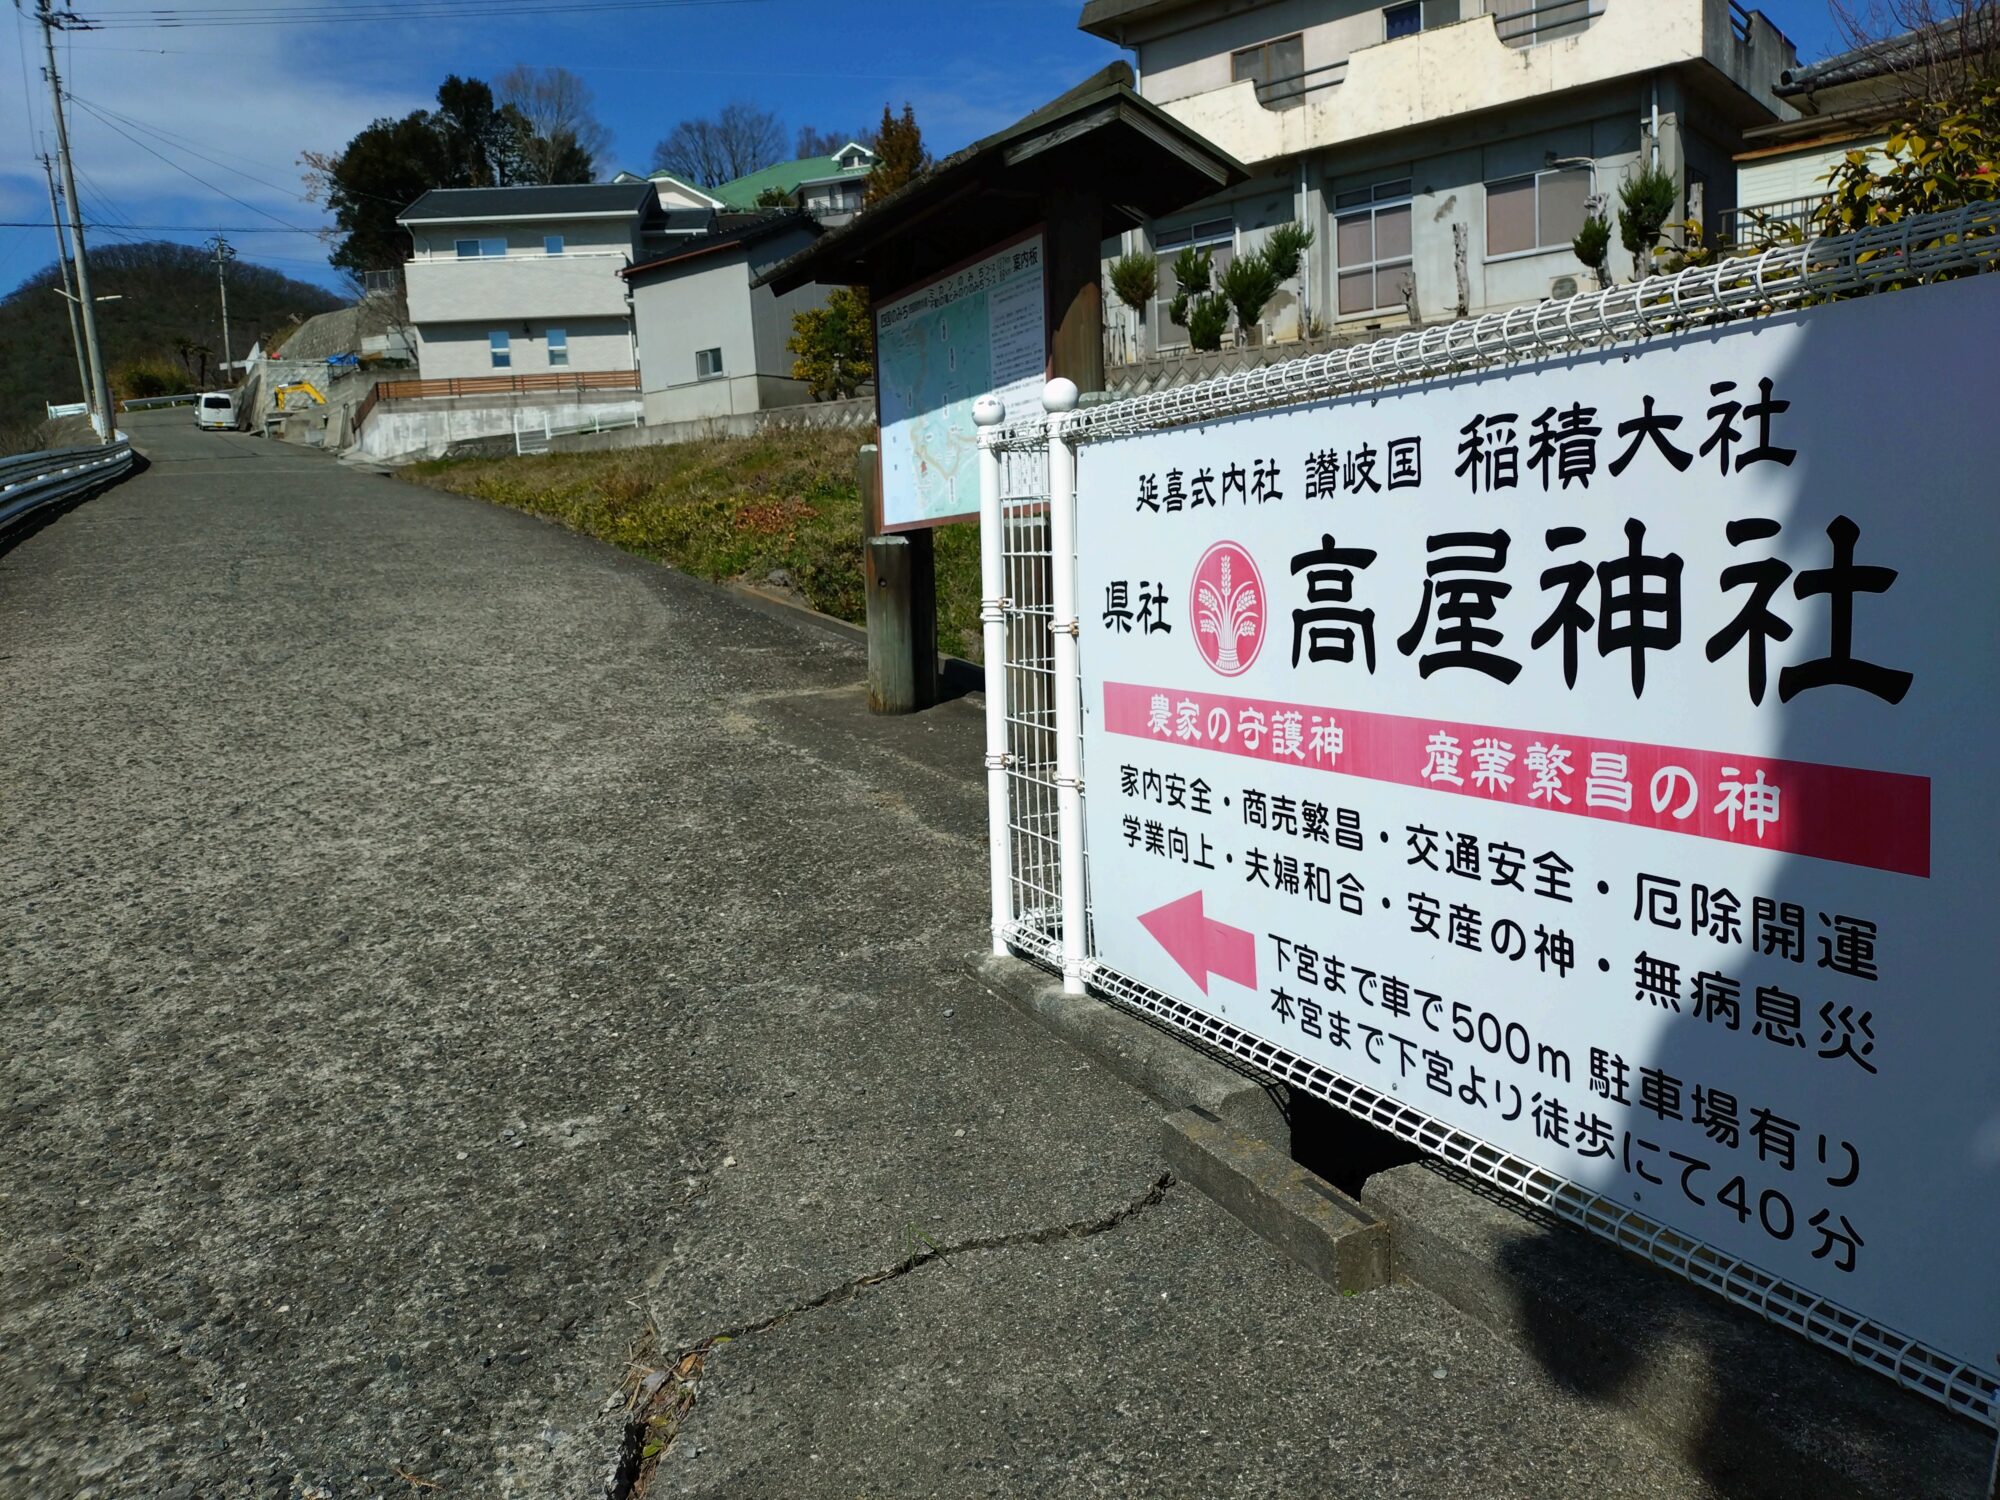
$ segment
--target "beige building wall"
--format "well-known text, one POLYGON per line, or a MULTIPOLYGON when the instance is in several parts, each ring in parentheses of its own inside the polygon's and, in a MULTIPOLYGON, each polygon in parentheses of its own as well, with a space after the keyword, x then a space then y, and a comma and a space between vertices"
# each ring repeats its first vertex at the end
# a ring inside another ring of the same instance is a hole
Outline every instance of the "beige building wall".
POLYGON ((555 321, 539 319, 418 324, 420 376, 425 379, 554 374, 633 369, 633 347, 628 323, 621 317, 555 321), (510 363, 506 369, 493 367, 488 336, 495 330, 508 333, 510 363), (549 328, 559 327, 568 335, 568 364, 556 365, 549 362, 549 328))
POLYGON ((790 376, 793 356, 784 346, 791 333, 794 313, 825 305, 828 288, 809 284, 781 297, 750 285, 754 275, 810 241, 804 232, 778 236, 743 250, 719 252, 671 273, 637 277, 633 290, 647 423, 678 422, 744 414, 810 400, 808 387, 790 376), (720 350, 721 374, 702 376, 696 359, 701 350, 720 350))

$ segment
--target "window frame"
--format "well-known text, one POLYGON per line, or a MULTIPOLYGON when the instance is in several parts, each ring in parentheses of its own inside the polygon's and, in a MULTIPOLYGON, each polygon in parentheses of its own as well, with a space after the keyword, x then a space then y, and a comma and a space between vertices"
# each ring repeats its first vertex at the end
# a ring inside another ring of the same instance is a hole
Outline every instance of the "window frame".
POLYGON ((1527 4, 1510 12, 1493 11, 1496 35, 1506 45, 1523 49, 1582 34, 1603 12, 1601 0, 1528 0, 1527 4), (1528 22, 1526 28, 1502 35, 1507 23, 1524 19, 1528 22), (1580 13, 1558 16, 1557 12, 1572 4, 1580 7, 1580 13))
POLYGON ((569 348, 566 329, 553 327, 545 330, 545 351, 550 368, 566 368, 570 365, 569 348))
POLYGON ((695 365, 697 382, 725 378, 726 370, 721 345, 695 351, 695 365), (713 355, 713 369, 704 369, 704 363, 713 355))
POLYGON ((1541 244, 1540 190, 1542 177, 1572 173, 1586 173, 1588 177, 1584 199, 1588 218, 1588 201, 1597 193, 1597 170, 1594 161, 1590 166, 1574 165, 1544 167, 1483 182, 1482 186, 1488 206, 1492 190, 1497 187, 1506 187, 1533 178, 1535 186, 1535 199, 1532 213, 1537 244, 1524 249, 1496 252, 1491 250, 1491 217, 1488 213, 1485 241, 1486 247, 1482 263, 1491 264, 1535 257, 1572 249, 1574 236, 1555 243, 1541 244))
POLYGON ((1302 30, 1284 34, 1246 47, 1233 49, 1230 53, 1232 82, 1252 81, 1259 105, 1273 109, 1286 109, 1303 105, 1306 91, 1306 65, 1302 30), (1294 43, 1298 50, 1296 77, 1291 73, 1278 75, 1274 82, 1272 75, 1272 49, 1294 43), (1262 74, 1242 71, 1241 60, 1256 53, 1262 58, 1262 74))
POLYGON ((1383 6, 1385 40, 1396 40, 1420 34, 1423 29, 1422 0, 1401 0, 1401 2, 1383 6), (1396 14, 1413 15, 1417 25, 1400 33, 1394 30, 1389 17, 1396 14))
POLYGON ((504 258, 507 252, 507 240, 503 237, 474 237, 454 238, 455 259, 504 258), (469 255, 466 250, 467 245, 475 247, 469 255))
POLYGON ((561 256, 566 254, 566 240, 564 235, 558 234, 545 234, 543 238, 543 246, 544 254, 548 256, 561 256))
POLYGON ((1336 322, 1361 321, 1400 311, 1404 305, 1401 299, 1386 305, 1373 300, 1381 272, 1413 267, 1415 217, 1413 199, 1414 178, 1405 176, 1334 194, 1334 206, 1329 210, 1333 223, 1332 300, 1336 322), (1374 256, 1376 216, 1385 210, 1400 209, 1408 211, 1411 242, 1408 252, 1383 260, 1374 256), (1371 259, 1365 263, 1347 264, 1340 254, 1340 227, 1343 220, 1355 220, 1365 213, 1370 221, 1371 259), (1370 276, 1372 305, 1367 310, 1342 311, 1341 286, 1343 277, 1357 274, 1365 268, 1370 276))
MULTIPOLYGON (((1214 268, 1212 251, 1224 247, 1232 260, 1238 249, 1236 220, 1233 209, 1229 214, 1190 223, 1171 230, 1154 230, 1152 251, 1156 264, 1156 283, 1159 289, 1145 314, 1157 334, 1162 328, 1173 326, 1165 322, 1165 310, 1179 289, 1168 290, 1172 262, 1184 248, 1211 250, 1212 279, 1227 266, 1214 268)), ((1176 330, 1185 340, 1187 331, 1181 328, 1176 330)))
POLYGON ((490 368, 498 370, 511 370, 511 338, 508 330, 500 329, 487 332, 490 368))

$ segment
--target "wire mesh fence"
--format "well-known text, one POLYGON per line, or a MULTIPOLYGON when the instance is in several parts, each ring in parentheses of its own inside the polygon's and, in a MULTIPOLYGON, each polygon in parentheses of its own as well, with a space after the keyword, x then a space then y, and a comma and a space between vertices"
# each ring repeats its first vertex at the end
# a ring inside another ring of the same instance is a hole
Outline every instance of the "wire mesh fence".
MULTIPOLYGON (((1092 993, 1171 1027, 1260 1075, 1321 1098, 1519 1199, 1566 1220, 1987 1426, 2000 1426, 2000 1380, 1730 1255, 1114 970, 1098 958, 1090 927, 1089 880, 1078 893, 1061 889, 1063 840, 1082 840, 1082 827, 1064 829, 1058 814, 1055 623, 1075 615, 1075 602, 1055 599, 1051 567, 1055 547, 1075 542, 1051 534, 1048 420, 1037 414, 999 426, 988 436, 1002 467, 1001 542, 1005 565, 1007 780, 1012 903, 1001 933, 1012 950, 1048 969, 1061 970, 1065 919, 1086 925, 1084 981, 1092 993)), ((1484 317, 1068 413, 1056 431, 1069 444, 1201 423, 1248 411, 1310 403, 1525 361, 1632 344, 1825 301, 2000 266, 2000 204, 1988 203, 1835 238, 1816 240, 1595 294, 1484 317)))

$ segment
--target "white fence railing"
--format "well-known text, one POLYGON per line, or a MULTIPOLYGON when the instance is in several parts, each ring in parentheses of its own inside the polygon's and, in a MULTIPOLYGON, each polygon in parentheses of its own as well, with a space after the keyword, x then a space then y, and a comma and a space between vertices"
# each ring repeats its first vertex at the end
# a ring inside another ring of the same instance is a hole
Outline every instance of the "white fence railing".
POLYGON ((1081 406, 1069 381, 1051 382, 1041 413, 1005 413, 994 400, 980 402, 982 599, 988 666, 986 761, 989 773, 993 945, 1060 973, 1068 990, 1090 992, 1167 1024, 1269 1077, 1328 1101, 1475 1175, 1988 1426, 2000 1426, 2000 1386, 1992 1375, 1915 1341, 1224 1021, 1116 973, 1095 960, 1084 832, 1075 550, 1076 448, 1093 440, 1215 421, 1222 417, 1653 339, 1932 278, 2000 267, 2000 204, 1986 203, 1841 237, 1822 239, 1588 295, 1455 323, 1135 398, 1081 406))
POLYGON ((608 419, 598 415, 570 422, 558 423, 548 416, 529 416, 525 421, 519 413, 513 420, 516 455, 549 453, 553 437, 637 428, 642 424, 642 414, 636 411, 627 416, 608 419))
POLYGON ((77 499, 120 478, 131 470, 133 455, 128 441, 122 436, 113 444, 26 454, 0 460, 0 528, 8 528, 47 507, 77 499))

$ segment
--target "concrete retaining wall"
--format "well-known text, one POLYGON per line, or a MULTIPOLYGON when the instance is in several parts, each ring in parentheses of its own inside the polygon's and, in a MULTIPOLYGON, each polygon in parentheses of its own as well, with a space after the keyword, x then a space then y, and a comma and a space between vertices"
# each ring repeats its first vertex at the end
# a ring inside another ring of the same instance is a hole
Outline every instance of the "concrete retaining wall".
MULTIPOLYGON (((609 422, 630 422, 640 414, 638 397, 620 393, 616 399, 532 398, 502 404, 482 398, 458 398, 378 405, 365 423, 354 451, 381 463, 397 463, 441 457, 467 441, 504 438, 509 452, 516 423, 538 426, 545 421, 559 426, 597 419, 609 422)), ((630 436, 630 431, 604 436, 630 436)))
POLYGON ((874 426, 876 413, 872 395, 840 401, 814 403, 687 422, 666 423, 595 434, 574 434, 551 439, 551 452, 580 452, 671 444, 723 437, 746 437, 769 431, 794 430, 866 430, 874 426))

